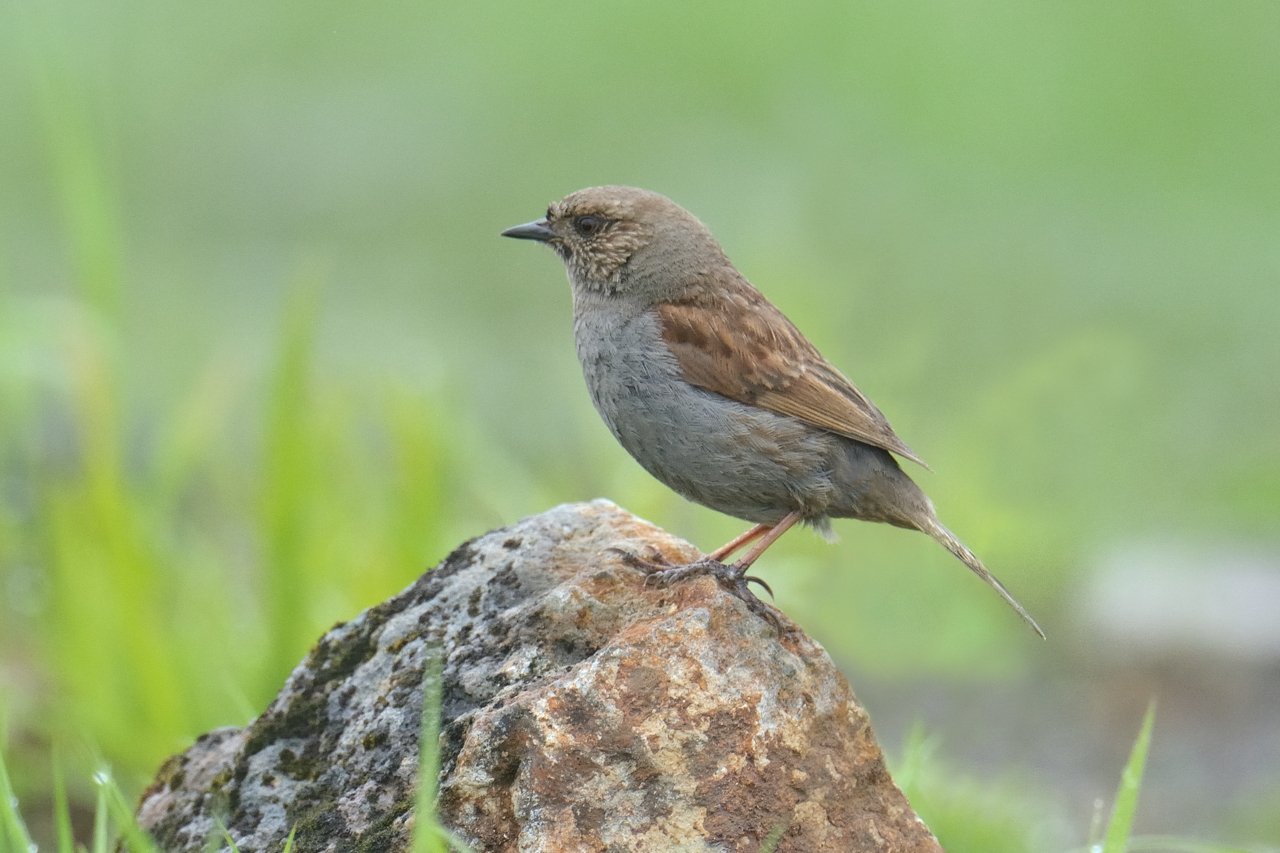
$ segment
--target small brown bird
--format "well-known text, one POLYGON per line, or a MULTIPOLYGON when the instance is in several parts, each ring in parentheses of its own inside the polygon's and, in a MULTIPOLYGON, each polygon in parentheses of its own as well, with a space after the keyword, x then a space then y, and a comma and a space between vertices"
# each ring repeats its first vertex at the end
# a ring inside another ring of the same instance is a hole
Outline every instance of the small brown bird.
POLYGON ((548 207, 546 218, 505 230, 503 236, 545 242, 562 257, 572 286, 577 350, 593 403, 618 441, 650 473, 687 499, 756 524, 749 531, 688 566, 665 566, 629 559, 662 584, 709 573, 777 626, 776 616, 749 590, 747 570, 773 542, 798 521, 830 535, 830 518, 853 518, 926 532, 991 586, 1043 638, 1039 626, 975 555, 938 521, 932 503, 902 470, 891 453, 925 465, 896 435, 881 412, 797 330, 793 324, 736 270, 707 228, 687 211, 660 194, 632 187, 608 186, 583 189, 548 207), (744 556, 730 566, 722 562, 750 544, 744 556))

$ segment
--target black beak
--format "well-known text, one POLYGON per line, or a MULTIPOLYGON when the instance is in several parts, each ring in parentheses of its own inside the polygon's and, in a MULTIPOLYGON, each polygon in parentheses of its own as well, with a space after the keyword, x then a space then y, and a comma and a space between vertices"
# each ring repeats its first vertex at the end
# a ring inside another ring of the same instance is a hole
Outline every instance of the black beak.
POLYGON ((501 236, 522 239, 536 240, 542 242, 548 242, 556 236, 549 226, 548 221, 544 219, 523 224, 509 228, 501 232, 501 236))

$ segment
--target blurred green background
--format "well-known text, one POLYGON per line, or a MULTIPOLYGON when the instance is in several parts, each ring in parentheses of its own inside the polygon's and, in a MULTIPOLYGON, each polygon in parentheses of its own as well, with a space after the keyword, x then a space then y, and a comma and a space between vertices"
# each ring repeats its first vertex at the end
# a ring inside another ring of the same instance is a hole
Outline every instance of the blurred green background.
MULTIPOLYGON (((943 517, 1041 620, 1052 642, 1038 643, 999 601, 926 537, 845 521, 834 548, 803 532, 785 537, 760 566, 783 606, 850 671, 885 685, 933 680, 973 690, 1080 669, 1070 614, 1076 584, 1109 549, 1134 541, 1280 543, 1280 7, 1271 2, 495 3, 0 0, 0 702, 8 708, 10 757, 29 800, 41 807, 50 741, 88 743, 136 784, 203 730, 252 718, 321 631, 398 590, 464 539, 562 502, 606 496, 710 550, 744 525, 686 503, 649 478, 614 442, 590 406, 573 350, 568 284, 553 254, 496 236, 572 190, 598 183, 635 183, 671 196, 711 226, 741 270, 871 397, 937 473, 917 472, 943 517)), ((1280 799, 1280 778, 1237 801, 1210 798, 1223 821, 1191 828, 1280 844, 1280 827, 1257 817, 1280 799)), ((1131 738, 1148 695, 1140 691, 1123 731, 1131 738)), ((1162 767, 1159 717, 1151 772, 1162 767)))

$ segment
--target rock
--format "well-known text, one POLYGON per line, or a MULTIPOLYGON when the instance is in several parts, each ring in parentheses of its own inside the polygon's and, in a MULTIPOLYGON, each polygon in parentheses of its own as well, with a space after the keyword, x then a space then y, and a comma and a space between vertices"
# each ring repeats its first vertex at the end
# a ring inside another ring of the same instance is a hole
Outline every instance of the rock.
POLYGON ((654 589, 613 548, 683 563, 700 556, 694 548, 605 501, 562 506, 465 544, 402 593, 328 632, 292 674, 268 710, 245 728, 213 731, 164 765, 141 801, 138 818, 167 851, 199 851, 221 817, 242 852, 279 851, 292 826, 299 851, 409 851, 424 663, 432 643, 443 655, 440 819, 480 851, 757 851, 772 829, 784 828, 777 851, 942 851, 891 779, 862 708, 822 647, 795 628, 783 636, 707 577, 654 589))

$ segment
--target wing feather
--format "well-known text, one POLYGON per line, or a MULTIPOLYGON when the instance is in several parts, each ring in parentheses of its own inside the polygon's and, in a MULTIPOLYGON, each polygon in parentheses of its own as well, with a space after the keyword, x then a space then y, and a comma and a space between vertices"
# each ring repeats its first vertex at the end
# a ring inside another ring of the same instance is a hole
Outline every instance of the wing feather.
POLYGON ((689 383, 749 405, 755 405, 884 449, 925 466, 924 462, 898 438, 885 417, 840 371, 830 364, 788 319, 733 269, 700 274, 678 301, 660 304, 656 309, 663 336, 689 383))

